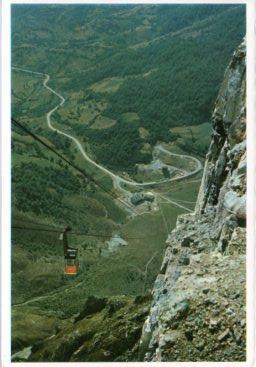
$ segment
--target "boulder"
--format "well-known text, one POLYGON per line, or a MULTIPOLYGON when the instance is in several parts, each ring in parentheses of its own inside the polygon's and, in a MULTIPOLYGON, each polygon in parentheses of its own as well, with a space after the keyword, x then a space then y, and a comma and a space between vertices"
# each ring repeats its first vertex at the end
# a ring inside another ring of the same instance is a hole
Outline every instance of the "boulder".
POLYGON ((240 196, 234 191, 229 191, 225 194, 224 201, 224 207, 230 212, 234 214, 235 214, 238 219, 246 219, 246 195, 240 196))

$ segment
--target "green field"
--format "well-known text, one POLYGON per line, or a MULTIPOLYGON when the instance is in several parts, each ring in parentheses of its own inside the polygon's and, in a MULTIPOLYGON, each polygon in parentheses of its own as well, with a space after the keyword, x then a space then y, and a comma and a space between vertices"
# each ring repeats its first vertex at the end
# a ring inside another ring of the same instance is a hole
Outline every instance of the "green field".
POLYGON ((186 126, 175 127, 171 129, 171 132, 178 135, 178 139, 175 143, 175 145, 185 151, 190 152, 196 155, 196 154, 203 155, 207 152, 210 142, 212 127, 211 123, 208 122, 197 125, 192 125, 188 127, 186 126))

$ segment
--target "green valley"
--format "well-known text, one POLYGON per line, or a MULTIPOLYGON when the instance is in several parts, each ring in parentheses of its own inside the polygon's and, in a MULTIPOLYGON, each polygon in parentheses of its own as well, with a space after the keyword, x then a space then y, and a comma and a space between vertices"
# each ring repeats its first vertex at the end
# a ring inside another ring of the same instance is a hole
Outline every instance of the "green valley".
MULTIPOLYGON (((89 328, 95 322, 96 334, 101 328, 99 320, 107 320, 103 328, 114 320, 110 330, 123 318, 132 324, 130 349, 114 356, 116 360, 131 360, 130 350, 137 343, 150 301, 150 292, 160 269, 168 235, 175 226, 178 214, 193 212, 200 184, 205 157, 210 141, 212 128, 210 118, 225 69, 234 50, 245 35, 245 9, 243 5, 141 5, 137 4, 115 5, 34 5, 14 4, 12 8, 12 117, 26 129, 12 123, 12 132, 12 354, 31 347, 35 360, 41 360, 37 350, 47 338, 55 336, 74 322, 92 297, 95 307, 102 306, 89 322, 89 328), (68 238, 71 246, 79 250, 79 274, 74 278, 64 275, 63 243, 59 236, 68 224, 73 228, 68 238), (40 327, 28 339, 26 335, 30 312, 40 327), (137 329, 127 314, 141 312, 137 329), (125 314, 114 314, 122 303, 125 314)), ((95 340, 89 360, 111 360, 111 356, 101 350, 94 354, 95 340)), ((14 355, 14 361, 30 360, 26 358, 14 355)))

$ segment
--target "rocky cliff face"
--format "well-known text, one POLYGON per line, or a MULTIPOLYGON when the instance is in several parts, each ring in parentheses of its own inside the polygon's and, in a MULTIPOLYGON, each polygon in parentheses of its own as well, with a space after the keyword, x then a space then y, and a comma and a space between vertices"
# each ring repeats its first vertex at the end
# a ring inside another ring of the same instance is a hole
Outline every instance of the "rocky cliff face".
POLYGON ((246 326, 245 285, 246 209, 245 199, 246 185, 246 145, 245 140, 246 122, 245 99, 246 88, 245 81, 245 45, 243 42, 234 54, 225 74, 223 83, 218 96, 213 114, 213 131, 211 144, 206 159, 204 173, 194 214, 183 215, 178 218, 176 227, 169 237, 161 270, 154 285, 152 307, 144 325, 140 346, 140 360, 154 361, 242 361, 246 359, 245 342, 246 326))

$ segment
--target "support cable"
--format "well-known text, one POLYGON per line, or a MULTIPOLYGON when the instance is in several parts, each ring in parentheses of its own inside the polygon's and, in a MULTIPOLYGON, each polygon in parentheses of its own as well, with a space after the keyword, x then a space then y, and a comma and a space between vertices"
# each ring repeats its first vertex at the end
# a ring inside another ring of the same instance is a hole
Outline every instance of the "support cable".
MULTIPOLYGON (((13 229, 18 230, 24 230, 35 231, 46 232, 59 233, 63 232, 63 228, 61 229, 56 229, 58 228, 52 229, 48 229, 31 227, 15 226, 15 225, 10 227, 13 229)), ((73 233, 69 233, 69 235, 94 237, 98 237, 107 238, 114 236, 111 234, 106 234, 104 235, 99 233, 81 232, 71 232, 73 233)), ((127 239, 144 239, 147 237, 129 237, 123 236, 127 239)))

